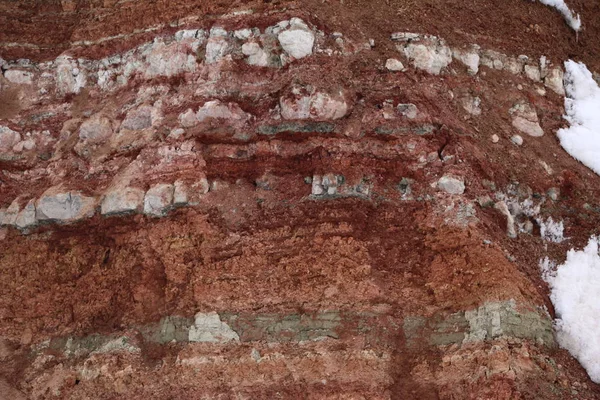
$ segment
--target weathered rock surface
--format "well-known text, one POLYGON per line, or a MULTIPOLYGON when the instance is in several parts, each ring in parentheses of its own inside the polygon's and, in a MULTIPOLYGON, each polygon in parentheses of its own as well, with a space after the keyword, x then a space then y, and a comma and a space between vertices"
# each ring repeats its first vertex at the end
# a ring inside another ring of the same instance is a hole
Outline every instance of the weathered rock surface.
POLYGON ((66 222, 79 220, 85 218, 90 217, 94 214, 97 203, 95 198, 85 196, 78 192, 62 191, 59 187, 47 190, 36 202, 36 217, 38 221, 53 221, 66 222))
POLYGON ((260 398, 377 399, 599 399, 600 388, 553 338, 554 311, 538 266, 544 256, 559 261, 568 249, 584 245, 600 223, 600 180, 559 148, 553 133, 564 125, 562 61, 573 57, 600 71, 600 28, 591 0, 575 5, 586 26, 577 39, 554 11, 538 2, 454 2, 280 1, 262 2, 172 1, 36 2, 0 4, 0 397, 38 399, 260 398))

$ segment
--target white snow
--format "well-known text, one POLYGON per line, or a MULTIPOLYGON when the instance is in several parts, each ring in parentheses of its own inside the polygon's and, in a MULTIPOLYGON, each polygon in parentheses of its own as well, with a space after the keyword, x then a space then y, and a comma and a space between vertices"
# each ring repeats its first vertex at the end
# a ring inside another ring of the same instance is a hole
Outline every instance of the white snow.
POLYGON ((559 345, 569 351, 580 363, 586 370, 593 382, 600 383, 600 327, 600 257, 598 253, 599 242, 597 237, 592 237, 586 247, 580 251, 573 249, 568 252, 566 262, 555 269, 553 264, 547 258, 540 263, 544 278, 548 283, 551 290, 550 297, 555 309, 557 318, 555 322, 556 335, 559 345))
POLYGON ((546 221, 539 219, 537 221, 540 226, 540 234, 543 239, 555 243, 561 243, 565 239, 563 234, 564 230, 564 225, 562 221, 556 222, 549 216, 546 221))
POLYGON ((552 7, 556 8, 563 16, 568 25, 575 31, 579 31, 581 28, 581 20, 579 14, 575 16, 563 0, 538 0, 543 4, 552 7))
POLYGON ((562 146, 569 154, 600 175, 600 90, 591 73, 583 63, 578 63, 570 60, 565 62, 565 83, 567 96, 565 100, 566 120, 570 123, 570 128, 563 128, 558 131, 558 137, 562 146))

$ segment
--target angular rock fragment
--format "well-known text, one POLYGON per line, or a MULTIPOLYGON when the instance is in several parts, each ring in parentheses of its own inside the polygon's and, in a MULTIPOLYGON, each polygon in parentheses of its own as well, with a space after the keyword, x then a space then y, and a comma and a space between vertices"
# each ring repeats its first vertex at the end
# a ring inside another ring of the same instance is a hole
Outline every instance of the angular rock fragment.
POLYGON ((112 189, 107 194, 106 192, 101 204, 101 215, 108 215, 128 213, 141 211, 144 203, 144 191, 138 188, 126 187, 112 189))
POLYGON ((403 71, 405 68, 401 61, 394 59, 391 58, 386 60, 386 62, 385 67, 390 71, 396 72, 397 71, 403 71))
POLYGON ((206 44, 205 55, 205 64, 211 64, 215 63, 225 56, 229 52, 230 48, 228 37, 228 33, 222 28, 218 27, 214 27, 210 30, 210 34, 206 44))
POLYGON ((20 134, 5 126, 0 126, 0 152, 7 152, 11 150, 15 145, 21 141, 21 136, 20 134))
POLYGON ((439 75, 443 69, 449 65, 452 61, 452 51, 446 44, 444 40, 433 36, 425 36, 418 39, 408 41, 408 43, 396 46, 408 59, 414 67, 425 71, 434 75, 439 75))
POLYGON ((540 82, 541 80, 541 74, 540 70, 538 66, 529 65, 525 65, 524 67, 525 75, 531 80, 535 82, 540 82))
POLYGON ((239 342, 240 340, 239 335, 228 325, 224 322, 222 322, 219 315, 215 311, 208 313, 197 313, 195 316, 194 324, 190 327, 188 341, 193 342, 225 343, 230 341, 239 342))
POLYGON ((560 67, 556 67, 549 70, 547 75, 544 79, 544 85, 552 90, 557 94, 561 96, 565 96, 565 91, 563 79, 564 79, 564 73, 560 67))
POLYGON ((278 34, 278 41, 285 52, 295 59, 300 59, 308 56, 312 54, 315 37, 313 33, 301 19, 295 18, 290 19, 290 27, 286 30, 283 31, 278 34))
POLYGON ((464 49, 453 49, 452 52, 453 57, 458 60, 466 66, 469 74, 472 75, 476 75, 479 69, 480 57, 478 52, 479 50, 477 46, 473 46, 473 49, 469 50, 464 49))
POLYGON ((197 122, 204 122, 213 119, 224 121, 233 126, 241 127, 249 120, 250 115, 246 113, 235 103, 223 103, 219 100, 207 101, 196 113, 197 122))
POLYGON ((464 181, 454 177, 448 176, 443 176, 438 180, 437 185, 438 188, 450 194, 463 194, 465 190, 465 186, 464 181))
POLYGON ((526 103, 519 103, 512 108, 509 112, 513 117, 512 125, 521 132, 525 133, 533 137, 540 137, 544 135, 544 132, 539 123, 539 119, 535 110, 532 106, 526 103))
POLYGON ((158 184, 151 187, 146 193, 144 199, 144 213, 151 216, 160 217, 166 215, 166 214, 173 203, 174 191, 174 186, 170 184, 158 184))
POLYGON ((269 65, 269 55, 258 43, 254 42, 250 42, 242 45, 242 53, 247 56, 249 56, 247 60, 248 64, 257 66, 264 67, 269 65))

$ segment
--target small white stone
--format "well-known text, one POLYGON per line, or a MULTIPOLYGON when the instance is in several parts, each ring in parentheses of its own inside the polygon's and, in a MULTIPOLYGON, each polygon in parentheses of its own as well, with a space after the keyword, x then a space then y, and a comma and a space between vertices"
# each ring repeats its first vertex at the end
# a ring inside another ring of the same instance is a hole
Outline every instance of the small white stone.
POLYGON ((0 126, 0 152, 6 151, 10 150, 21 141, 21 135, 17 132, 5 126, 0 126))
POLYGON ((518 146, 521 146, 523 143, 523 138, 519 135, 515 135, 511 137, 511 141, 518 146))
POLYGON ((450 194, 463 194, 465 190, 465 185, 463 181, 459 179, 449 176, 443 176, 438 180, 437 185, 438 188, 450 194))
POLYGON ((404 66, 401 61, 400 61, 396 59, 389 58, 391 59, 387 59, 385 66, 389 71, 402 71, 405 69, 404 66))
POLYGON ((492 135, 491 139, 493 143, 497 143, 499 142, 499 138, 498 135, 494 134, 495 135, 492 135))

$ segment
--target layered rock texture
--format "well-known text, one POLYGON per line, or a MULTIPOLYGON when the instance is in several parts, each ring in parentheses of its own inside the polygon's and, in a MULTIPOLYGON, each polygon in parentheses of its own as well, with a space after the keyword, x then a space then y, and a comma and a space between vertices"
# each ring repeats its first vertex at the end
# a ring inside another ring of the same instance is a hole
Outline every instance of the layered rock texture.
POLYGON ((600 178, 563 152, 554 133, 564 124, 563 61, 574 57, 600 72, 598 4, 587 0, 573 2, 585 26, 576 38, 557 12, 538 3, 516 0, 501 2, 357 1, 60 1, 0 2, 0 399, 297 399, 600 399, 600 389, 570 355, 556 345, 552 324, 554 312, 537 265, 546 254, 560 261, 567 249, 584 244, 600 223, 600 178))

